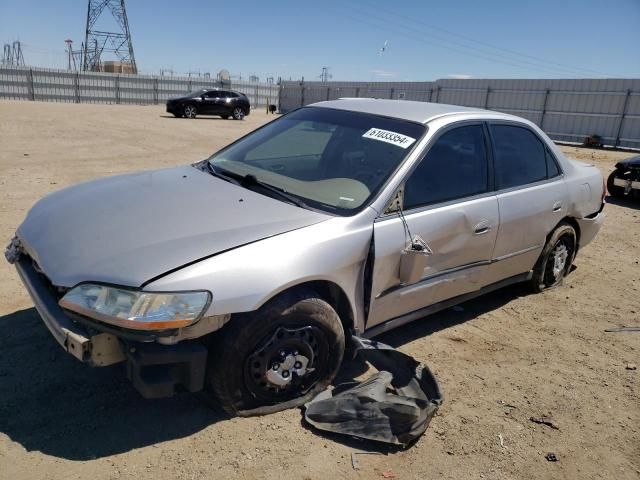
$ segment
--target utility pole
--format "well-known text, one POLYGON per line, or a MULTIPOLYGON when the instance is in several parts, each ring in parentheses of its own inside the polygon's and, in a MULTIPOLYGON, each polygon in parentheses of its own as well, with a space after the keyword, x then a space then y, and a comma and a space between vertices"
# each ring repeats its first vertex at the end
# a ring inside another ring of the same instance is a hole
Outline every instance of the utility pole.
POLYGON ((72 49, 73 40, 68 38, 64 41, 67 46, 68 62, 68 70, 77 70, 75 62, 75 58, 74 53, 72 49), (73 69, 72 67, 73 64, 73 69))
POLYGON ((103 53, 111 53, 123 64, 127 64, 129 71, 123 73, 137 73, 137 69, 125 5, 125 0, 88 0, 88 6, 82 66, 82 70, 100 71, 103 53), (95 27, 97 21, 107 8, 109 10, 120 30, 116 32, 99 31, 95 27))

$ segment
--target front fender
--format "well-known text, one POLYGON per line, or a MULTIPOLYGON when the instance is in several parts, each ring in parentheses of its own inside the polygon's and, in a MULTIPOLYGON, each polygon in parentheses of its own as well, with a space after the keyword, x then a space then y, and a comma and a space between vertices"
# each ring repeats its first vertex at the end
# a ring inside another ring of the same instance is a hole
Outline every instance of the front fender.
POLYGON ((361 331, 364 324, 363 295, 363 273, 373 229, 372 219, 362 220, 361 216, 343 218, 337 217, 320 223, 258 241, 209 258, 164 276, 145 286, 146 291, 168 291, 206 289, 212 293, 213 299, 206 315, 221 315, 254 311, 279 293, 294 286, 311 281, 327 281, 338 285, 347 295, 354 317, 355 328, 361 331))

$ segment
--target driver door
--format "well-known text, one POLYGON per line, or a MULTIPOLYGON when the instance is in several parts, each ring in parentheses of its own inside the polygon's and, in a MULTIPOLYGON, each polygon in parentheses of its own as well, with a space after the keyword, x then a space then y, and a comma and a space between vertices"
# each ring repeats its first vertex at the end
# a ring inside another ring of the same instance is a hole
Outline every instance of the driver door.
POLYGON ((375 257, 369 315, 367 328, 445 300, 478 290, 485 285, 496 239, 499 217, 497 198, 493 193, 485 128, 481 121, 447 129, 435 141, 404 182, 403 208, 406 227, 398 212, 390 212, 378 218, 374 225, 375 257), (399 273, 402 252, 409 244, 409 232, 413 237, 418 236, 426 243, 432 252, 418 281, 412 284, 402 284, 399 273))
POLYGON ((218 101, 219 101, 219 91, 209 91, 204 93, 202 102, 201 113, 210 115, 219 113, 218 101))

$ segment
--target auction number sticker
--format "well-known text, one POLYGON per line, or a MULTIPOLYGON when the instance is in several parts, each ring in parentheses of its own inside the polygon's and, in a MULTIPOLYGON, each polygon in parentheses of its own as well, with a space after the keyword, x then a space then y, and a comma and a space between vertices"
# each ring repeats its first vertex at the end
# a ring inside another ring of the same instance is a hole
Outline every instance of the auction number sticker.
POLYGON ((371 128, 361 136, 364 138, 367 138, 384 142, 392 144, 405 149, 412 145, 417 139, 394 132, 376 128, 371 128))

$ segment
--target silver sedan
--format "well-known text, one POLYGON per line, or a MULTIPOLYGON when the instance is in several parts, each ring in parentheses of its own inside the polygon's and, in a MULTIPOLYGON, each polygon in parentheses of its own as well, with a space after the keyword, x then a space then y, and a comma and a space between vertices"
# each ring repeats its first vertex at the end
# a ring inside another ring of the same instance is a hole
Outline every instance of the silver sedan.
POLYGON ((594 238, 603 222, 604 188, 602 175, 595 167, 567 159, 535 124, 521 118, 484 110, 418 102, 366 99, 341 99, 301 108, 268 124, 194 165, 117 176, 74 186, 45 197, 32 208, 5 254, 14 263, 47 327, 66 351, 94 366, 126 362, 128 377, 145 397, 169 396, 178 387, 192 391, 209 387, 229 412, 238 413, 269 405, 299 405, 330 384, 341 362, 351 334, 372 336, 508 284, 527 281, 536 292, 559 285, 570 270, 576 254, 594 238))

